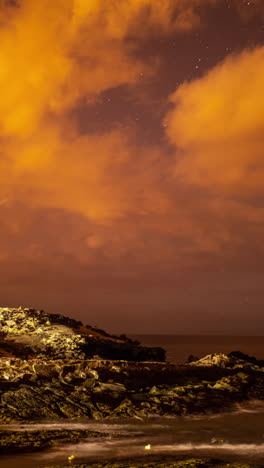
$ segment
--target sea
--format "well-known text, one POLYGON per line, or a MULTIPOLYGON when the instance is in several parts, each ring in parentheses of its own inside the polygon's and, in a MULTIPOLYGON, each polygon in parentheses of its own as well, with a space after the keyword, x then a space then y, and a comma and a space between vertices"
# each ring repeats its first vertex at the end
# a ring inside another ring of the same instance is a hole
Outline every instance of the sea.
MULTIPOLYGON (((251 401, 241 404, 237 404, 231 412, 223 412, 219 414, 208 414, 199 416, 159 417, 143 419, 68 422, 62 421, 42 422, 32 425, 13 425, 9 428, 20 430, 49 429, 84 429, 101 431, 110 434, 102 439, 90 439, 78 444, 51 449, 43 453, 4 456, 0 458, 0 468, 47 468, 53 465, 60 466, 72 466, 67 457, 74 456, 74 463, 95 463, 104 460, 130 457, 170 454, 178 457, 210 457, 225 460, 230 462, 253 463, 264 468, 264 401, 251 401)), ((166 350, 167 360, 176 364, 182 364, 186 362, 191 354, 199 358, 214 352, 226 353, 237 350, 264 360, 264 336, 210 336, 134 335, 130 337, 136 339, 146 346, 161 346, 166 350)))
POLYGON ((220 335, 153 335, 130 335, 132 339, 137 340, 143 345, 148 346, 161 347, 165 349, 167 361, 177 364, 182 364, 186 363, 190 355, 201 358, 208 354, 215 353, 228 353, 232 351, 240 351, 249 355, 254 356, 258 359, 264 359, 264 336, 242 336, 228 335, 224 336, 220 335))

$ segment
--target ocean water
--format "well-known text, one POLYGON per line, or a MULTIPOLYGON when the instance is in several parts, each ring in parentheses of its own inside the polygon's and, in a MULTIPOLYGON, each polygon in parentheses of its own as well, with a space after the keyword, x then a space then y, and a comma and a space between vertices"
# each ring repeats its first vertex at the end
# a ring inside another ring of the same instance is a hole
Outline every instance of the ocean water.
POLYGON ((239 336, 203 335, 131 335, 130 338, 139 340, 142 345, 151 346, 158 346, 163 347, 166 351, 166 356, 168 361, 177 364, 181 364, 185 363, 190 355, 191 354, 200 358, 211 353, 228 353, 232 351, 240 351, 253 356, 259 359, 264 359, 264 336, 239 336))
MULTIPOLYGON (((231 413, 224 413, 216 415, 207 415, 192 417, 181 417, 148 419, 141 421, 132 419, 101 422, 63 423, 50 423, 31 425, 23 425, 23 429, 34 429, 85 428, 109 433, 109 436, 102 439, 89 439, 79 444, 69 445, 54 449, 38 454, 27 454, 12 456, 4 456, 0 458, 0 468, 46 468, 54 464, 58 465, 67 464, 68 457, 72 455, 76 457, 74 462, 79 463, 99 462, 100 460, 159 454, 166 454, 187 457, 210 457, 230 461, 256 463, 264 468, 264 403, 255 401, 239 406, 231 413)), ((19 429, 19 426, 11 426, 15 429, 19 429)))
MULTIPOLYGON (((81 428, 109 433, 109 436, 102 439, 89 439, 79 444, 63 446, 42 453, 7 456, 0 457, 0 468, 46 468, 54 464, 59 465, 65 465, 69 456, 74 454, 76 463, 98 462, 102 459, 108 459, 155 454, 166 454, 189 457, 212 457, 230 461, 255 463, 264 468, 264 402, 253 401, 235 406, 234 411, 215 415, 207 415, 197 416, 147 419, 142 421, 137 419, 108 421, 54 422, 40 424, 17 426, 11 426, 15 429, 28 430, 38 429, 81 428)), ((143 345, 164 347, 167 353, 167 360, 171 362, 181 364, 185 362, 190 354, 200 357, 213 352, 219 352, 226 353, 237 350, 264 360, 264 337, 216 336, 183 336, 137 335, 130 337, 140 341, 143 345)))

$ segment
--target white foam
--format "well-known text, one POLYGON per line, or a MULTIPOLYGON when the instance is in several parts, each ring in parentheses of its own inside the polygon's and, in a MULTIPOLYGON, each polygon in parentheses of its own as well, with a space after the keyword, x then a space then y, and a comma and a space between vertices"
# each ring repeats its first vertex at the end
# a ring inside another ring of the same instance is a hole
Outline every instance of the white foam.
POLYGON ((195 415, 191 414, 190 415, 182 416, 184 419, 191 420, 201 420, 220 419, 226 416, 230 416, 235 415, 246 413, 257 414, 264 414, 264 401, 260 400, 254 400, 241 403, 236 403, 233 408, 233 410, 216 413, 206 414, 199 414, 195 415))
MULTIPOLYGON (((98 441, 85 442, 69 445, 59 448, 54 452, 43 454, 44 459, 67 457, 69 455, 74 454, 76 458, 89 457, 97 455, 105 456, 114 454, 120 456, 129 455, 133 456, 143 454, 146 444, 141 440, 134 439, 120 440, 108 440, 97 442, 98 441)), ((201 444, 191 443, 159 444, 152 441, 151 444, 151 453, 174 452, 199 452, 206 451, 207 455, 211 452, 232 452, 233 454, 250 455, 258 455, 256 456, 264 455, 264 443, 258 444, 233 444, 226 442, 214 444, 208 443, 199 443, 201 444)))
POLYGON ((64 423, 58 422, 29 424, 18 424, 0 425, 0 430, 10 430, 23 431, 46 430, 58 430, 62 429, 67 430, 86 430, 102 432, 112 432, 119 431, 130 432, 131 426, 128 424, 115 424, 99 423, 94 421, 92 422, 82 423, 70 422, 64 423))
POLYGON ((159 445, 153 446, 153 451, 159 452, 176 451, 176 452, 181 451, 213 451, 224 451, 238 453, 246 455, 247 454, 264 454, 264 444, 233 444, 224 442, 220 444, 199 444, 187 443, 181 444, 163 445, 159 445))

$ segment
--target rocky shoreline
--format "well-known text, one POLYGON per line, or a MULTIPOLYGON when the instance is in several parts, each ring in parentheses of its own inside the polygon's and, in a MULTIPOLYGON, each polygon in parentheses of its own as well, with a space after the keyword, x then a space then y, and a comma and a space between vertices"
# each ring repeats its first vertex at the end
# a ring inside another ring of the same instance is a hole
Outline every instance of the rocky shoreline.
MULTIPOLYGON (((0 454, 17 453, 47 449, 65 443, 77 442, 89 437, 102 437, 106 434, 78 430, 30 431, 8 431, 8 425, 16 423, 21 424, 54 421, 78 421, 132 418, 143 420, 150 417, 206 414, 232 410, 236 404, 249 400, 264 400, 264 362, 239 352, 209 355, 199 360, 192 359, 189 363, 179 366, 165 362, 165 352, 159 348, 146 348, 124 336, 118 337, 65 317, 31 309, 16 309, 0 308, 0 423, 5 429, 0 430, 0 454)), ((214 466, 245 467, 250 465, 227 464, 223 462, 193 459, 189 462, 171 457, 149 457, 130 461, 70 465, 74 468, 89 468, 154 467, 207 467, 214 466)))
POLYGON ((142 418, 153 416, 164 416, 198 414, 222 411, 231 407, 236 403, 251 399, 264 399, 264 369, 261 365, 230 355, 209 355, 201 366, 201 361, 183 366, 162 363, 95 360, 55 360, 39 359, 23 360, 16 358, 0 358, 0 423, 31 422, 42 420, 77 419, 92 419, 133 417, 142 418), (213 363, 218 358, 218 364, 213 363))
POLYGON ((92 438, 100 438, 108 435, 106 434, 95 431, 83 430, 69 430, 62 429, 58 430, 0 430, 0 455, 17 454, 42 451, 65 444, 75 444, 85 439, 92 438))
MULTIPOLYGON (((131 459, 123 459, 119 461, 111 461, 96 463, 91 463, 87 464, 83 463, 79 464, 70 464, 71 468, 263 468, 263 465, 248 464, 232 462, 231 463, 217 459, 207 458, 190 458, 180 459, 170 456, 149 456, 147 457, 140 457, 131 459)), ((69 468, 69 464, 65 465, 53 465, 47 466, 44 468, 69 468)))
POLYGON ((89 325, 85 325, 81 322, 74 319, 57 314, 49 314, 42 310, 38 310, 27 308, 6 308, 0 308, 0 356, 6 356, 27 359, 91 359, 95 357, 97 359, 118 359, 136 361, 165 361, 165 351, 161 348, 154 348, 141 346, 139 342, 131 340, 125 335, 115 336, 97 328, 89 325))
MULTIPOLYGON (((190 455, 152 454, 108 459, 93 457, 87 462, 77 461, 74 454, 65 458, 67 461, 54 464, 45 464, 41 463, 41 468, 82 468, 263 468, 264 464, 260 463, 249 463, 233 461, 203 456, 204 457, 191 457, 190 455)), ((7 455, 20 455, 49 450, 53 449, 57 449, 61 446, 69 444, 76 444, 90 440, 92 442, 99 439, 103 440, 111 438, 110 434, 96 431, 82 430, 69 430, 65 429, 55 430, 24 430, 2 430, 0 434, 0 455, 4 456, 5 461, 8 465, 8 460, 7 455)), ((20 458, 17 458, 15 463, 20 463, 20 458)), ((37 468, 39 465, 33 466, 37 468)))
MULTIPOLYGON (((131 457, 124 457, 116 459, 102 459, 98 460, 98 457, 91 458, 88 462, 77 462, 75 455, 65 457, 67 461, 54 464, 41 464, 41 468, 83 468, 214 468, 263 468, 264 463, 248 463, 226 460, 222 460, 218 458, 206 457, 196 457, 163 454, 149 454, 144 456, 140 455, 131 457)), ((0 455, 4 456, 11 455, 20 455, 52 449, 58 449, 59 446, 67 444, 75 444, 83 441, 108 438, 109 434, 96 431, 80 430, 68 430, 62 429, 57 430, 5 431, 1 431, 0 438, 0 455)), ((15 460, 19 463, 19 459, 15 460)), ((6 459, 8 464, 8 457, 6 459)))

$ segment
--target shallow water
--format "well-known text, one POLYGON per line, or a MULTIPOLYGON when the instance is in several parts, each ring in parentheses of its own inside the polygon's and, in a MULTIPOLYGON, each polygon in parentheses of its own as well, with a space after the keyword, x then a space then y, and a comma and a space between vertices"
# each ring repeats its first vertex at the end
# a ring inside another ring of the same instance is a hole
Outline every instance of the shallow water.
POLYGON ((22 430, 39 429, 78 428, 108 432, 109 436, 102 439, 89 439, 79 444, 65 446, 37 454, 0 457, 0 468, 28 468, 47 467, 54 463, 59 464, 67 461, 68 456, 74 454, 77 462, 88 462, 94 460, 152 454, 178 454, 192 456, 212 456, 232 461, 235 460, 251 462, 264 463, 264 402, 252 402, 242 406, 237 406, 234 412, 208 416, 161 418, 149 419, 141 421, 136 419, 101 422, 66 423, 62 422, 20 426, 16 425, 9 426, 9 428, 22 430), (150 444, 150 451, 144 448, 150 444))

